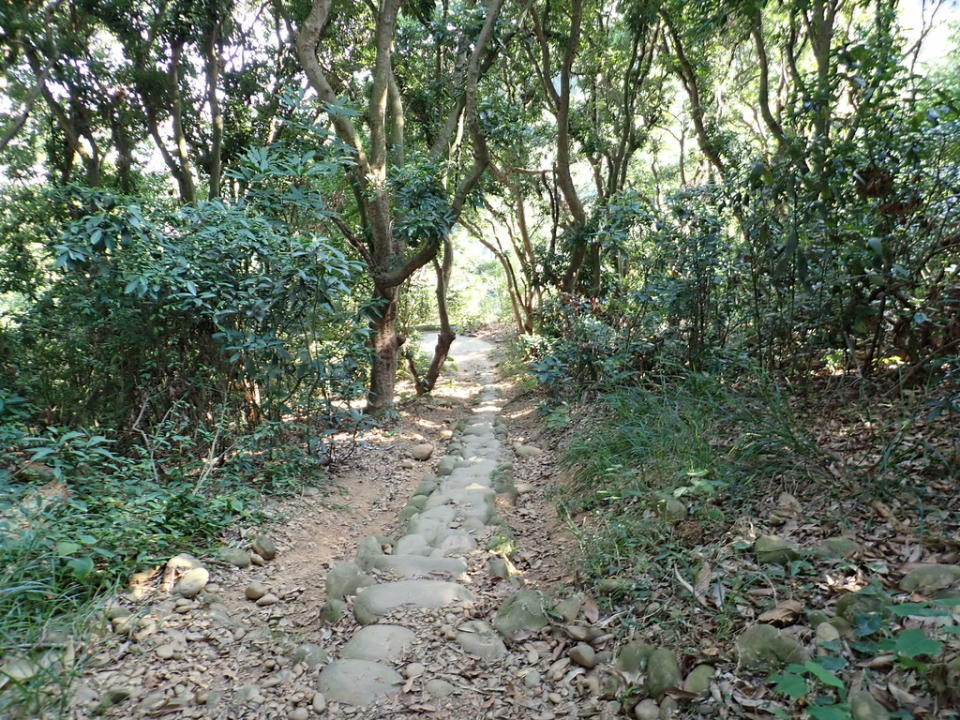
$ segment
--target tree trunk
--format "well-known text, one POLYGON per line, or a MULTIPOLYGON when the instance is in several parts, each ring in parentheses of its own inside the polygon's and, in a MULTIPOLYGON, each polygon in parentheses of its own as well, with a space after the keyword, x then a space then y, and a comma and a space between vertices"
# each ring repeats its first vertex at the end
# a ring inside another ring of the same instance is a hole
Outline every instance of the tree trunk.
POLYGON ((372 334, 372 359, 366 413, 378 416, 391 407, 393 403, 399 358, 399 349, 402 342, 397 331, 398 305, 398 287, 377 288, 375 298, 381 302, 377 316, 370 323, 372 334))
POLYGON ((456 336, 450 324, 447 303, 447 289, 452 269, 453 259, 452 244, 448 236, 444 241, 444 254, 442 263, 434 259, 437 279, 436 294, 440 324, 440 331, 432 360, 425 377, 417 382, 417 394, 424 394, 431 391, 434 387, 449 353, 450 348, 456 336))

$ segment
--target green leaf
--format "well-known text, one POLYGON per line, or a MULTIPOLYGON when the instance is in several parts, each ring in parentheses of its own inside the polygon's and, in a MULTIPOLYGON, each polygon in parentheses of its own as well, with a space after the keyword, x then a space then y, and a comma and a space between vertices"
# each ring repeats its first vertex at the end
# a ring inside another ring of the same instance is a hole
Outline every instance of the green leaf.
POLYGON ((803 665, 807 670, 821 682, 825 685, 837 688, 844 688, 843 682, 835 675, 816 662, 812 661, 808 661, 803 665))
POLYGON ((84 557, 70 559, 67 564, 71 571, 78 579, 82 579, 89 575, 95 568, 92 558, 86 556, 84 557))
POLYGON ((775 682, 775 690, 788 696, 794 699, 800 698, 810 690, 806 680, 801 676, 790 673, 785 673, 770 677, 771 681, 775 682))
POLYGON ((917 617, 943 617, 952 615, 948 610, 927 606, 929 605, 918 603, 903 603, 892 608, 894 614, 900 617, 914 616, 917 617))
POLYGON ((943 646, 941 642, 930 638, 922 631, 918 629, 911 629, 900 632, 897 637, 894 648, 899 655, 910 659, 923 655, 927 655, 933 657, 939 654, 942 650, 943 646))
POLYGON ((65 541, 60 541, 56 543, 56 550, 58 555, 62 557, 71 555, 79 550, 81 546, 77 543, 65 541))

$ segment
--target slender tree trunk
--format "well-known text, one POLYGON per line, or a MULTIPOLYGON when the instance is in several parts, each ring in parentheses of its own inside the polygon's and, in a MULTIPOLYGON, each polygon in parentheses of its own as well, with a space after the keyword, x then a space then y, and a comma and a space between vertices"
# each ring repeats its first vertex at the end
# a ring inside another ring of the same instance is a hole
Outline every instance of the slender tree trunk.
POLYGON ((171 122, 178 164, 180 172, 176 177, 178 183, 181 199, 184 203, 193 203, 197 200, 196 189, 192 175, 189 151, 182 124, 182 101, 180 89, 180 70, 183 41, 179 40, 171 43, 171 55, 168 74, 169 91, 171 95, 171 122))
POLYGON ((456 336, 450 324, 447 302, 447 292, 453 261, 452 244, 448 236, 444 241, 444 253, 442 263, 434 259, 437 280, 436 289, 436 294, 440 324, 440 331, 432 360, 427 372, 422 381, 417 382, 417 393, 422 394, 431 391, 434 387, 449 353, 450 348, 456 336))
POLYGON ((215 22, 211 30, 207 43, 205 63, 207 94, 211 124, 211 141, 209 167, 209 188, 208 195, 209 199, 219 198, 221 194, 222 174, 222 155, 224 128, 224 117, 217 93, 220 79, 222 63, 222 48, 219 35, 219 23, 215 22))

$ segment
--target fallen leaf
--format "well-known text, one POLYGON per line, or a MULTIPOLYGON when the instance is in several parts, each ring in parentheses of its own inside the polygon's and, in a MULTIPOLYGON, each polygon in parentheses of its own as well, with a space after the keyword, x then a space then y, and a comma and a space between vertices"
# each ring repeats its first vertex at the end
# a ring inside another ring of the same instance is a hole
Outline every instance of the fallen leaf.
POLYGON ((788 600, 782 602, 775 607, 761 614, 758 618, 760 622, 782 625, 788 625, 794 622, 803 610, 803 604, 795 600, 788 600))
POLYGON ((596 602, 588 596, 584 601, 582 608, 583 615, 588 622, 595 623, 599 620, 599 609, 596 602))

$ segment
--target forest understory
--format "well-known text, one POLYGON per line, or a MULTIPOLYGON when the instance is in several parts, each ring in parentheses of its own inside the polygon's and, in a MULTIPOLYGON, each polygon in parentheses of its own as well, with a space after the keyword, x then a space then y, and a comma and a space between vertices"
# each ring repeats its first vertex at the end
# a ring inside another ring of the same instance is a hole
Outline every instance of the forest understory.
POLYGON ((0 5, 0 718, 13 720, 105 717, 350 718, 798 718, 856 720, 960 719, 960 6, 950 0, 24 0, 0 5))

